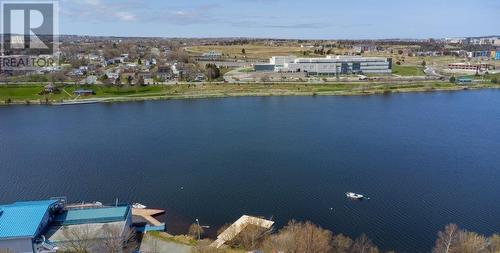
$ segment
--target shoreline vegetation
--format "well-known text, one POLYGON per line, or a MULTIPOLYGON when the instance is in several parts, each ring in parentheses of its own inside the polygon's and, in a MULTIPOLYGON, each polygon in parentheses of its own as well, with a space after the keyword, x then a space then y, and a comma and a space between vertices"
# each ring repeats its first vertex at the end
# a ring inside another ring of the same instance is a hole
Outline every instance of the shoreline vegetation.
MULTIPOLYGON (((204 236, 204 229, 197 224, 191 224, 187 235, 171 235, 164 232, 149 232, 143 236, 148 241, 158 241, 156 245, 163 242, 190 248, 192 253, 228 253, 251 252, 311 252, 334 253, 394 253, 395 251, 380 248, 364 234, 354 239, 341 233, 336 233, 308 221, 302 222, 291 220, 283 227, 279 229, 274 228, 268 229, 252 225, 247 227, 231 240, 226 242, 225 246, 219 249, 208 246, 214 241, 204 236), (195 240, 201 235, 201 239, 195 240)), ((428 252, 437 253, 493 253, 500 252, 500 234, 495 234, 487 236, 460 228, 455 224, 448 224, 441 231, 437 232, 434 247, 428 252)), ((218 234, 227 229, 230 224, 226 224, 218 229, 218 234)))
POLYGON ((332 83, 204 83, 184 83, 169 85, 145 86, 119 86, 87 85, 77 86, 70 84, 57 84, 59 92, 42 95, 38 94, 44 90, 44 84, 0 84, 0 105, 41 104, 52 104, 64 102, 83 102, 87 101, 98 102, 116 102, 158 100, 210 98, 266 96, 349 96, 372 95, 388 95, 394 93, 448 91, 483 89, 495 89, 500 88, 500 84, 484 83, 462 86, 447 82, 423 82, 376 83, 372 82, 332 83), (87 89, 95 91, 95 95, 79 97, 75 96, 73 92, 79 89, 87 89))

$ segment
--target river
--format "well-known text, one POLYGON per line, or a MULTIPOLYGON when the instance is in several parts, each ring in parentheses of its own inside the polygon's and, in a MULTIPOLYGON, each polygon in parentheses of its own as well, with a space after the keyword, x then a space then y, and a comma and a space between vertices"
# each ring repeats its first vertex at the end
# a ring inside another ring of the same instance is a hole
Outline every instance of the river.
POLYGON ((333 231, 355 237, 365 232, 380 248, 408 252, 429 252, 433 246, 437 232, 447 224, 453 222, 464 228, 488 235, 500 231, 500 90, 468 91, 396 94, 375 96, 258 97, 135 102, 65 106, 0 106, 0 203, 66 195, 70 201, 98 201, 109 203, 116 201, 137 202, 167 210, 166 220, 169 233, 186 233, 190 223, 199 218, 201 223, 215 228, 233 221, 245 213, 274 219, 278 229, 290 219, 309 220, 333 231), (370 196, 368 201, 356 202, 345 198, 347 190, 370 196))

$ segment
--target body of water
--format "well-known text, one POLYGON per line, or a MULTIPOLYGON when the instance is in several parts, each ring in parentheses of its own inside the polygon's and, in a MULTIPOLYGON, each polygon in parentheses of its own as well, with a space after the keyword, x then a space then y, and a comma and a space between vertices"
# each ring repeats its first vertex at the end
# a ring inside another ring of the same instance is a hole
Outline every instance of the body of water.
POLYGON ((408 252, 429 252, 433 245, 438 231, 451 221, 464 228, 488 235, 500 231, 500 90, 475 91, 422 93, 359 97, 259 97, 139 102, 69 106, 18 106, 0 107, 0 203, 66 195, 70 201, 98 201, 111 203, 117 198, 122 201, 137 202, 167 210, 166 220, 169 232, 186 233, 189 225, 197 218, 204 224, 214 228, 233 221, 243 214, 273 217, 279 228, 291 219, 309 220, 333 231, 355 237, 365 232, 380 248, 408 252), (346 191, 358 192, 371 197, 369 201, 357 202, 346 199, 346 191))

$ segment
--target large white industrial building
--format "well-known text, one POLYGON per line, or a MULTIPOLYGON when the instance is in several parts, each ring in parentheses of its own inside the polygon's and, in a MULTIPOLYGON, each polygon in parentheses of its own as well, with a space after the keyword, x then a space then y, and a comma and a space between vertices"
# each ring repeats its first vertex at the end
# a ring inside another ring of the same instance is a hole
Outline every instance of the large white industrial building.
POLYGON ((306 72, 309 74, 325 74, 329 75, 334 74, 388 74, 392 73, 392 58, 376 57, 346 56, 328 56, 324 58, 298 58, 294 56, 275 56, 270 59, 270 64, 274 66, 274 72, 306 72))

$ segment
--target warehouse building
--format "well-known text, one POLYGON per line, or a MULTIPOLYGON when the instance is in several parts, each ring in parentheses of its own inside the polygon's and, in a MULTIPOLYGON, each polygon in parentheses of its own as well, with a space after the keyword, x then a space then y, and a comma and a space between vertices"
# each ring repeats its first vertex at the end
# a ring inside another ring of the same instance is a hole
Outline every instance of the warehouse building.
POLYGON ((59 200, 46 200, 40 201, 17 202, 5 205, 0 205, 0 252, 18 252, 22 253, 35 252, 40 252, 40 248, 44 246, 42 241, 40 239, 54 217, 62 207, 61 206, 59 200))
POLYGON ((255 64, 254 67, 255 71, 260 72, 273 72, 275 68, 275 65, 273 64, 255 64))
POLYGON ((275 71, 278 70, 278 71, 284 68, 285 64, 292 62, 297 58, 294 56, 273 56, 270 60, 270 64, 275 65, 275 71))
POLYGON ((346 56, 328 56, 324 58, 298 58, 291 56, 275 56, 270 59, 270 63, 275 65, 274 71, 279 72, 306 72, 312 75, 324 75, 347 74, 392 74, 392 58, 376 57, 346 56))
POLYGON ((53 253, 72 249, 67 247, 77 241, 85 240, 97 248, 91 252, 105 252, 99 247, 104 247, 102 242, 108 242, 112 240, 119 243, 132 230, 132 211, 130 206, 126 204, 122 205, 117 204, 110 206, 105 206, 98 202, 90 204, 67 205, 65 199, 19 202, 0 206, 0 252, 43 253, 53 253))

